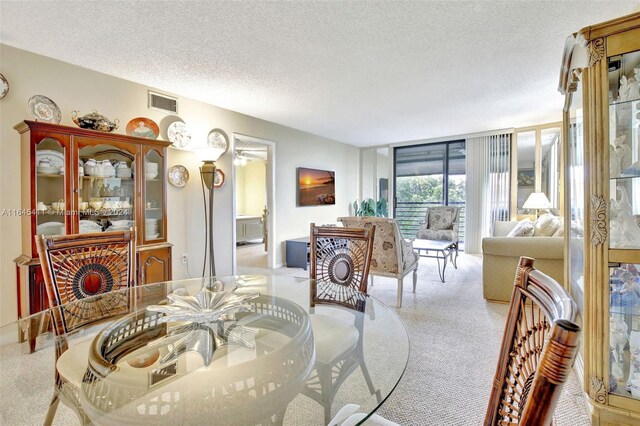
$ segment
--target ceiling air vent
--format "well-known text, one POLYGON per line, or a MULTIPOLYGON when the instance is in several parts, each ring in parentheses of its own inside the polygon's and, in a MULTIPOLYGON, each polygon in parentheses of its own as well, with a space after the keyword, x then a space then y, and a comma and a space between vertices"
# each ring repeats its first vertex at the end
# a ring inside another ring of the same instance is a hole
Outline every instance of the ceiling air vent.
POLYGON ((149 102, 148 100, 148 107, 151 109, 159 110, 164 112, 168 112, 172 113, 177 114, 178 110, 177 98, 172 97, 154 92, 150 91, 148 93, 149 102))

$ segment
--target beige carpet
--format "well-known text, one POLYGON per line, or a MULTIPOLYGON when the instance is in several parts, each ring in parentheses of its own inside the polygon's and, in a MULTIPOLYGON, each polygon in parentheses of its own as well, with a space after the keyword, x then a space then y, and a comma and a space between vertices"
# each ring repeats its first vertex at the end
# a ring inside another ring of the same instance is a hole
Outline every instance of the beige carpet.
MULTIPOLYGON (((458 271, 449 267, 446 272, 446 283, 440 283, 434 259, 421 259, 417 292, 411 294, 411 279, 407 277, 403 308, 397 311, 404 321, 409 332, 411 348, 407 369, 397 388, 378 411, 381 415, 402 425, 480 425, 483 421, 503 330, 507 305, 486 303, 480 294, 481 258, 476 256, 460 255, 458 271)), ((9 353, 0 351, 0 378, 3 383, 14 383, 11 389, 0 389, 1 394, 8 392, 18 395, 23 407, 0 406, 0 424, 15 425, 41 424, 53 383, 35 383, 14 376, 27 369, 35 368, 42 369, 53 378, 51 351, 39 351, 27 357, 20 357, 21 365, 8 365, 9 353)), ((556 412, 554 425, 589 425, 589 420, 584 398, 577 380, 574 374, 564 390, 556 412)), ((392 306, 396 302, 396 281, 377 277, 369 293, 392 306)), ((308 272, 298 268, 283 268, 273 271, 257 268, 240 268, 238 273, 270 273, 308 277, 308 272)), ((55 425, 78 424, 77 417, 62 403, 55 418, 55 425)), ((322 410, 318 404, 302 395, 292 402, 299 405, 298 413, 322 410)), ((350 389, 343 387, 337 397, 336 404, 348 403, 350 389)), ((285 425, 308 425, 304 418, 286 418, 285 425)), ((380 361, 384 363, 386 350, 394 350, 380 345, 380 361)), ((215 419, 202 424, 215 424, 215 419)))
MULTIPOLYGON (((409 332, 411 349, 407 369, 398 386, 378 412, 386 418, 403 425, 479 425, 483 422, 504 327, 507 305, 486 302, 482 297, 481 282, 481 257, 461 254, 458 263, 459 269, 454 269, 450 263, 447 267, 445 284, 440 282, 435 259, 421 258, 416 294, 411 292, 411 276, 406 278, 402 308, 397 311, 405 323, 409 332)), ((575 373, 563 390, 562 396, 555 413, 554 425, 578 426, 590 424, 586 403, 575 373)), ((376 277, 369 293, 391 306, 396 303, 396 280, 376 277)), ((309 273, 299 268, 280 268, 274 273, 306 277, 309 273)), ((266 273, 258 268, 239 268, 239 273, 266 273)), ((385 355, 382 349, 379 356, 383 359, 385 355)))

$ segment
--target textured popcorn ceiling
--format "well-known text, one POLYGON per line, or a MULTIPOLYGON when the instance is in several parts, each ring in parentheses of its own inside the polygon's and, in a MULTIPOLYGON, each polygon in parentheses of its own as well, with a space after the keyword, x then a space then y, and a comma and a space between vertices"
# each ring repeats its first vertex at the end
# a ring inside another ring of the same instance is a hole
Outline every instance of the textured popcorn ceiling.
POLYGON ((35 2, 1 0, 0 5, 0 42, 81 66, 351 144, 363 146, 521 126, 561 120, 562 99, 556 89, 565 37, 583 27, 638 10, 638 2, 513 1, 509 2, 476 1, 362 2, 173 2, 169 1, 35 2))

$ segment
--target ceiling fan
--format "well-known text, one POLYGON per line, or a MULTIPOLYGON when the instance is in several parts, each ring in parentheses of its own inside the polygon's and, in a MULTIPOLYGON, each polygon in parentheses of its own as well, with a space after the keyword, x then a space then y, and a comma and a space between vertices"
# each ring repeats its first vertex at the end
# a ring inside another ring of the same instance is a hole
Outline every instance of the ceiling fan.
POLYGON ((267 149, 239 148, 235 151, 234 162, 235 166, 244 166, 250 161, 259 159, 266 160, 266 155, 267 149))

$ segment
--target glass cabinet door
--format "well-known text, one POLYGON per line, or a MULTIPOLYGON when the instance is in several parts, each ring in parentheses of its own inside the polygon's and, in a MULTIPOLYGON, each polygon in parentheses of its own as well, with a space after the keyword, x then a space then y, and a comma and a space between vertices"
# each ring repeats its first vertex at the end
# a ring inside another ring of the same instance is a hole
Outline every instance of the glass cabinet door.
POLYGON ((135 202, 136 188, 134 176, 136 172, 135 167, 134 155, 127 151, 111 145, 102 144, 81 147, 79 151, 78 189, 79 233, 84 233, 127 230, 135 226, 134 206, 135 202))
POLYGON ((610 381, 609 386, 611 392, 623 396, 640 399, 640 195, 640 51, 608 57, 609 83, 609 212, 610 317, 609 352, 610 381))
MULTIPOLYGON (((567 247, 567 281, 566 285, 573 299, 578 306, 578 314, 577 323, 582 325, 584 308, 584 274, 585 242, 584 231, 585 209, 584 199, 585 187, 584 153, 582 84, 579 80, 576 85, 576 90, 566 95, 571 97, 569 109, 566 113, 564 134, 566 139, 565 145, 567 149, 566 161, 565 210, 564 227, 566 235, 565 240, 567 247)), ((581 339, 579 349, 579 358, 584 360, 584 343, 581 339)))
POLYGON ((581 313, 583 308, 584 292, 584 252, 585 238, 584 233, 585 211, 585 204, 584 195, 585 191, 583 106, 582 99, 582 83, 578 82, 576 90, 572 94, 572 98, 569 113, 568 127, 566 134, 568 138, 567 171, 566 199, 568 203, 567 214, 565 218, 565 229, 568 234, 568 254, 569 262, 568 269, 569 289, 573 298, 579 306, 581 313))
POLYGON ((164 189, 164 169, 165 171, 164 157, 155 148, 145 152, 144 161, 144 241, 165 240, 165 227, 163 221, 164 202, 165 198, 164 189))
POLYGON ((67 154, 64 146, 57 140, 50 138, 45 138, 35 146, 35 161, 36 173, 35 186, 36 234, 41 235, 61 235, 66 234, 65 220, 68 208, 65 198, 65 158, 67 154))

